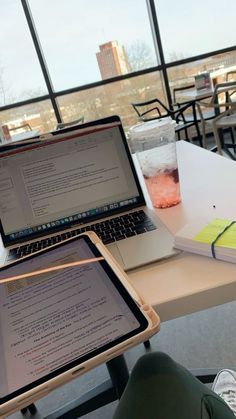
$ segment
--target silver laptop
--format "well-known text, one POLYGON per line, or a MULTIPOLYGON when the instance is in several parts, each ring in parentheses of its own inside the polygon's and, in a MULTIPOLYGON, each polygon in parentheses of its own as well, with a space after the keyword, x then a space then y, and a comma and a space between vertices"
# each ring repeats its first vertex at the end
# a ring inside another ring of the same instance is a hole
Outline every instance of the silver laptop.
POLYGON ((95 231, 122 267, 127 270, 173 255, 177 252, 173 247, 173 238, 152 209, 148 209, 138 180, 119 116, 113 116, 101 120, 81 125, 79 129, 74 127, 57 133, 52 137, 31 145, 7 151, 0 155, 0 229, 3 243, 0 252, 0 266, 8 263, 87 230, 95 231))

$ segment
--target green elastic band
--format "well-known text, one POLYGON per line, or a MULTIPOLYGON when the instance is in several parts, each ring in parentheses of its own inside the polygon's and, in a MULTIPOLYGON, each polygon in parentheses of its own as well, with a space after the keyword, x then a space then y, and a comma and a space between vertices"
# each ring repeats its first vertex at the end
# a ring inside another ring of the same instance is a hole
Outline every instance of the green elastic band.
POLYGON ((215 258, 216 258, 215 251, 215 244, 218 239, 223 235, 225 231, 229 229, 235 222, 236 224, 236 221, 232 221, 231 223, 224 227, 222 231, 218 233, 217 237, 212 241, 211 245, 211 249, 212 257, 215 258))

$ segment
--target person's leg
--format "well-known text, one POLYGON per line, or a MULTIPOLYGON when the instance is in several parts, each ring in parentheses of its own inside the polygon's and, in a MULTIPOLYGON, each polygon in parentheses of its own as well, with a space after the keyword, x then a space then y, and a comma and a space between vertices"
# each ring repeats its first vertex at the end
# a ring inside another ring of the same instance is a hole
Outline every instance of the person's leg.
POLYGON ((117 408, 113 419, 230 419, 235 418, 232 412, 223 400, 209 389, 183 367, 175 362, 166 354, 160 352, 156 352, 145 355, 138 360, 132 372, 127 386, 117 408))

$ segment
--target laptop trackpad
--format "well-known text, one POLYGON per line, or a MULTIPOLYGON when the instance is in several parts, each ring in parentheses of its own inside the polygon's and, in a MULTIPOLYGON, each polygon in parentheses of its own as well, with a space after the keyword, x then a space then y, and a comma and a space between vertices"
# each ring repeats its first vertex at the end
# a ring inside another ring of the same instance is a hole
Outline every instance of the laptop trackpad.
POLYGON ((173 237, 169 234, 160 234, 160 230, 158 231, 159 235, 158 237, 157 230, 151 232, 137 236, 133 237, 127 239, 116 243, 121 257, 123 262, 123 268, 127 270, 168 257, 177 253, 177 252, 173 247, 173 237))

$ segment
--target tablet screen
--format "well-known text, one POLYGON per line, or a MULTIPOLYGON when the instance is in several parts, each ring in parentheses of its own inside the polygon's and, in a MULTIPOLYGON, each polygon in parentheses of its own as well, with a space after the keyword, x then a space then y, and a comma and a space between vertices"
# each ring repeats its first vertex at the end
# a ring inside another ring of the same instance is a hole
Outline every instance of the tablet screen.
MULTIPOLYGON (((96 262, 54 270, 16 280, 0 285, 0 402, 3 403, 28 390, 72 368, 146 329, 148 323, 136 304, 105 260, 101 260, 96 262)), ((0 279, 33 272, 42 269, 76 261, 85 258, 93 258, 101 255, 94 244, 84 235, 65 243, 59 244, 56 248, 45 250, 42 254, 34 256, 16 263, 10 267, 5 267, 0 270, 0 279)))

